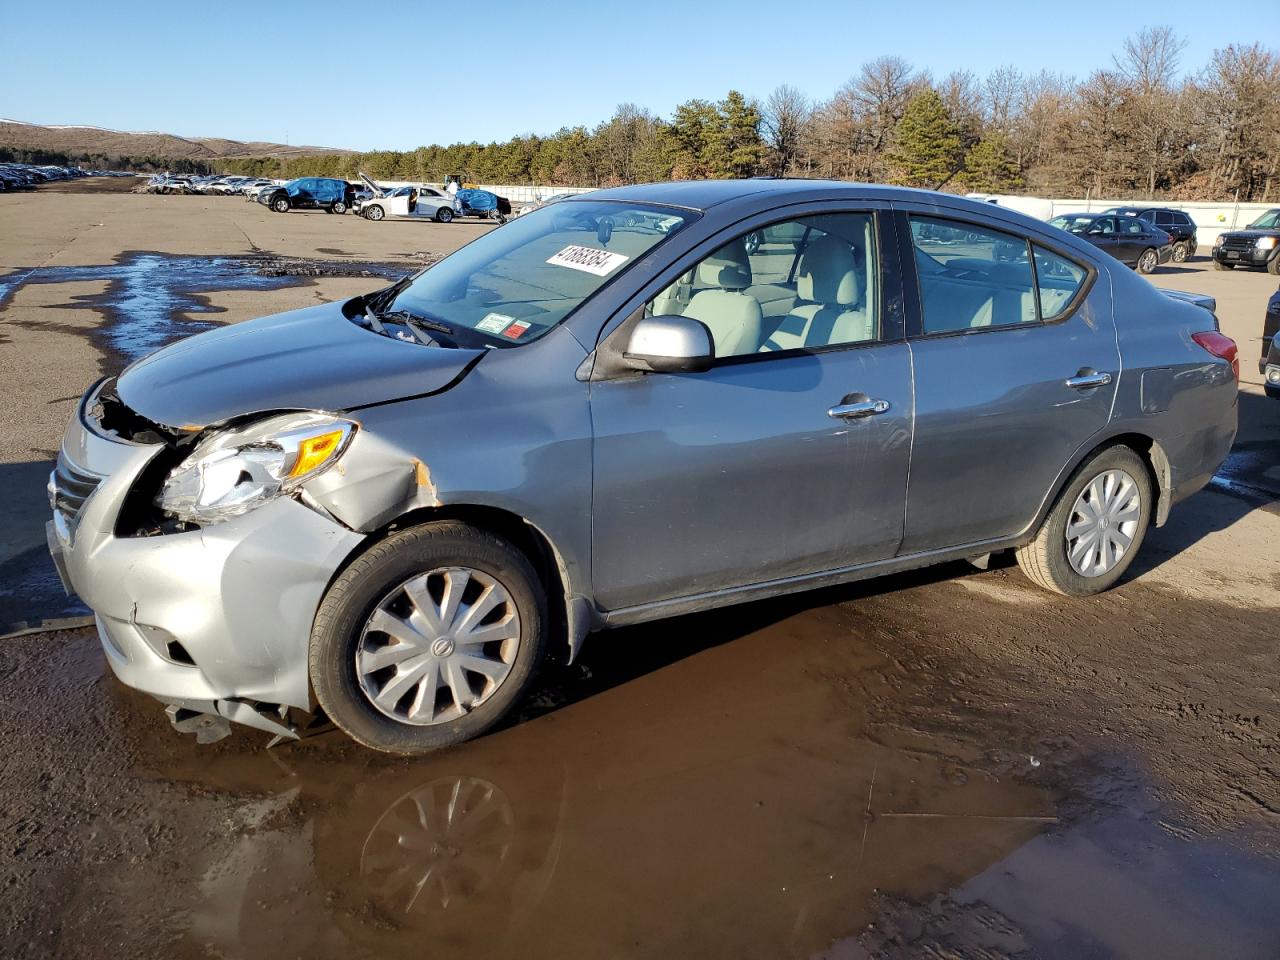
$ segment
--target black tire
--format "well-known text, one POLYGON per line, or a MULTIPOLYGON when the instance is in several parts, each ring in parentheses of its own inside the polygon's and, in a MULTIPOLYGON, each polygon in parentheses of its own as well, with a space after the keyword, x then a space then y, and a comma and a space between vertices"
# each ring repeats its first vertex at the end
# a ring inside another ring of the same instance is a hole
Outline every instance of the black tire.
POLYGON ((1063 489, 1034 539, 1016 550, 1017 562, 1029 580, 1048 590, 1071 596, 1089 596, 1105 591, 1119 580, 1141 548, 1150 520, 1153 503, 1153 489, 1147 465, 1137 453, 1127 446, 1113 446, 1096 453, 1079 467, 1063 489), (1140 509, 1136 529, 1129 547, 1110 570, 1097 576, 1084 576, 1073 568, 1068 556, 1066 531, 1077 500, 1094 479, 1111 470, 1122 470, 1136 483, 1140 497, 1140 509))
POLYGON ((1280 255, 1276 255, 1270 260, 1266 266, 1267 272, 1273 275, 1280 275, 1280 255))
POLYGON ((1214 259, 1213 266, 1215 270, 1224 271, 1228 271, 1234 268, 1234 264, 1226 264, 1214 259))
POLYGON ((340 200, 334 202, 329 209, 331 213, 338 215, 342 215, 346 213, 347 208, 346 203, 340 200))
POLYGON ((1154 273, 1156 268, 1159 264, 1159 256, 1157 251, 1153 248, 1148 248, 1140 254, 1136 264, 1137 272, 1147 275, 1154 273))
POLYGON ((359 743, 378 750, 407 755, 424 753, 478 737, 499 722, 528 689, 544 656, 547 628, 547 605, 540 581, 527 558, 507 542, 486 531, 455 521, 436 521, 404 530, 382 541, 352 563, 331 586, 316 615, 310 642, 309 671, 318 701, 332 721, 359 743), (510 672, 488 698, 459 718, 431 725, 415 725, 394 719, 378 710, 363 692, 355 667, 356 652, 363 626, 377 604, 392 589, 418 574, 445 566, 465 566, 494 578, 508 591, 520 617, 519 644, 510 672))
POLYGON ((437 209, 434 219, 440 223, 450 223, 454 218, 454 213, 451 208, 443 206, 437 209))
POLYGON ((1172 261, 1178 263, 1183 263, 1187 261, 1189 254, 1187 244, 1183 242, 1178 242, 1173 245, 1171 256, 1172 261))
POLYGON ((381 206, 377 204, 373 204, 364 208, 364 213, 367 219, 374 221, 380 221, 385 217, 385 212, 381 206))
POLYGON ((286 213, 290 211, 291 205, 289 198, 283 195, 273 198, 270 205, 272 210, 278 213, 286 213))

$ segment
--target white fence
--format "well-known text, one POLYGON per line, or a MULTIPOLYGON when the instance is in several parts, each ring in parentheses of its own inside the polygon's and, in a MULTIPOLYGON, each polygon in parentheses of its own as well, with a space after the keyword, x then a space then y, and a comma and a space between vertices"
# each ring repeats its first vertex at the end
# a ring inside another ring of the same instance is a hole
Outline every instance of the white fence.
POLYGON ((1220 233, 1246 226, 1277 205, 1258 203, 1168 202, 1155 200, 1143 201, 1108 199, 1045 198, 1009 195, 981 194, 970 194, 970 198, 989 201, 1043 220, 1067 213, 1098 212, 1115 207, 1160 207, 1185 211, 1197 225, 1197 239, 1201 246, 1211 245, 1220 233))

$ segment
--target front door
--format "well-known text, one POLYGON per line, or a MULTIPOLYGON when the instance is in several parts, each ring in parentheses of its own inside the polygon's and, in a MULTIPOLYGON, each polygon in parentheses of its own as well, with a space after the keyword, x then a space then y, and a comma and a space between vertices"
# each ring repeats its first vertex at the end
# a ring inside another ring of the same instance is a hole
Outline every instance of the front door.
POLYGON ((966 222, 912 213, 909 222, 919 282, 921 317, 910 338, 915 374, 916 418, 903 555, 1013 536, 1030 525, 1057 477, 1081 447, 1107 424, 1120 367, 1108 282, 1092 284, 1090 271, 1065 255, 1026 238, 966 222))
POLYGON ((591 400, 594 430, 593 583, 596 599, 609 610, 779 580, 894 556, 901 539, 912 422, 911 367, 907 344, 884 333, 883 303, 901 293, 881 268, 882 234, 891 224, 869 212, 806 216, 798 229, 767 234, 794 238, 793 269, 779 267, 775 245, 747 242, 744 233, 681 274, 649 303, 646 312, 677 313, 703 321, 716 344, 717 363, 705 373, 635 375, 592 384, 591 400), (784 311, 778 309, 778 278, 794 278, 795 292, 784 311))

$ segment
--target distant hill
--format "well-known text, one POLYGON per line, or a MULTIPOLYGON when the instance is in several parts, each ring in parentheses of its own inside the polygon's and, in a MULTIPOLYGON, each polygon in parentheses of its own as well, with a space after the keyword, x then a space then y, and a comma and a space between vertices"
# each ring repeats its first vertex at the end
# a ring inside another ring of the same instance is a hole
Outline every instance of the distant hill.
POLYGON ((345 154, 353 151, 316 146, 296 146, 265 142, 245 142, 221 138, 185 137, 155 131, 125 132, 90 126, 56 125, 40 125, 0 118, 0 146, 17 150, 42 151, 72 155, 125 156, 147 156, 200 161, 246 157, 297 157, 321 154, 345 154))

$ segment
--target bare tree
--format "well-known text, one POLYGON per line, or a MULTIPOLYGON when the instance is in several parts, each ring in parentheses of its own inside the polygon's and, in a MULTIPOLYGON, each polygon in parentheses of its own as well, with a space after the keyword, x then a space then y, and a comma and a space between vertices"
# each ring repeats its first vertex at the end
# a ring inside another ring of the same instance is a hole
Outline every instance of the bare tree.
POLYGON ((771 172, 778 177, 794 171, 799 160, 806 130, 813 116, 813 109, 809 99, 793 86, 783 84, 776 88, 767 98, 762 111, 762 130, 769 153, 768 161, 771 172))

